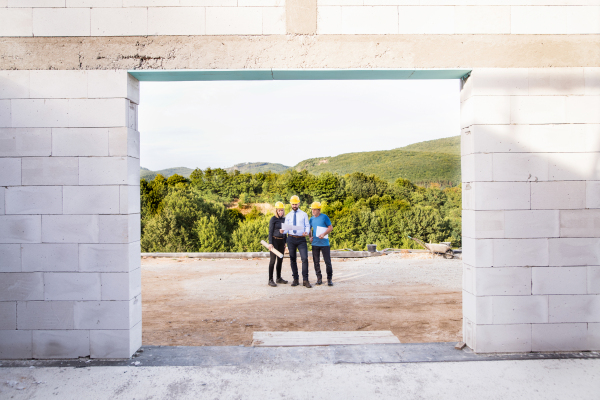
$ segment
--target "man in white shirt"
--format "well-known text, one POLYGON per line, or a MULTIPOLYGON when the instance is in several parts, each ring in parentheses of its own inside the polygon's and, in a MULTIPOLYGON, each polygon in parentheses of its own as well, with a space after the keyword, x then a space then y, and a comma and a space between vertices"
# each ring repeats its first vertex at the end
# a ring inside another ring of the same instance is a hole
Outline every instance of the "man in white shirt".
POLYGON ((298 196, 294 195, 290 200, 292 207, 292 211, 288 213, 285 219, 285 224, 297 226, 299 230, 280 230, 281 233, 288 234, 287 243, 293 276, 293 282, 291 286, 299 286, 299 276, 298 274, 296 250, 300 252, 302 263, 303 286, 310 288, 312 287, 309 282, 308 273, 308 252, 306 238, 309 234, 310 230, 309 219, 306 213, 299 209, 300 200, 298 196))

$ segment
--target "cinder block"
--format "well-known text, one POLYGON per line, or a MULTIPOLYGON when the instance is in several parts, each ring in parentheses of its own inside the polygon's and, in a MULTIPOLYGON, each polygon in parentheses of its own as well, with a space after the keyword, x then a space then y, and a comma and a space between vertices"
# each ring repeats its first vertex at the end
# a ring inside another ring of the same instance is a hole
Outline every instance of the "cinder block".
POLYGON ((552 239, 549 239, 549 260, 550 266, 573 266, 600 265, 600 239, 596 238, 560 238, 552 239))
POLYGON ((117 127, 124 126, 128 120, 128 114, 129 100, 118 98, 112 99, 71 99, 68 104, 69 110, 69 127, 117 127))
POLYGON ((474 197, 474 210, 507 210, 530 209, 530 182, 475 182, 471 183, 474 197))
MULTIPOLYGON (((29 98, 30 76, 30 71, 24 70, 2 70, 0 73, 0 99, 29 98)), ((0 8, 0 15, 2 15, 3 10, 0 8)))
POLYGON ((180 0, 180 6, 211 7, 224 7, 228 6, 233 7, 237 7, 237 0, 180 0))
POLYGON ((493 154, 472 154, 465 156, 461 156, 462 178, 464 182, 489 181, 495 180, 493 176, 493 154))
POLYGON ((32 331, 18 330, 5 330, 0 336, 0 359, 32 359, 32 331))
POLYGON ((467 292, 474 295, 474 287, 475 271, 474 273, 475 268, 467 264, 463 263, 462 286, 463 292, 467 292))
POLYGON ((320 4, 317 8, 317 34, 341 34, 342 30, 342 6, 320 6, 320 4))
MULTIPOLYGON (((600 124, 584 124, 583 127, 585 131, 584 145, 585 149, 582 149, 580 144, 580 151, 593 152, 600 152, 600 124)), ((570 125, 573 126, 579 126, 581 125, 575 124, 570 125)))
POLYGON ((517 7, 511 7, 511 34, 567 34, 567 7, 522 6, 517 7))
POLYGON ((77 185, 79 182, 79 167, 78 158, 74 157, 27 157, 22 159, 22 185, 77 185))
POLYGON ((492 297, 479 297, 463 291, 463 316, 473 322, 481 324, 488 323, 492 323, 492 297))
POLYGON ((0 215, 0 243, 41 243, 41 216, 37 215, 0 215))
POLYGON ((455 22, 454 27, 454 33, 459 34, 509 34, 511 29, 510 24, 510 6, 503 7, 497 6, 456 6, 454 9, 455 22))
POLYGON ((536 210, 551 209, 584 209, 586 200, 586 185, 585 181, 555 181, 551 182, 531 182, 531 208, 536 210))
POLYGON ((75 303, 75 329, 130 329, 129 316, 129 309, 130 305, 128 301, 81 301, 75 303))
POLYGON ((479 211, 463 210, 462 215, 462 235, 465 237, 480 239, 491 238, 504 238, 505 221, 504 218, 504 211, 479 211))
POLYGON ((35 37, 46 36, 90 36, 91 29, 90 26, 90 8, 33 8, 33 33, 35 37))
POLYGON ((33 331, 33 358, 42 359, 58 359, 86 357, 90 355, 90 348, 89 331, 79 330, 48 330, 44 331, 33 331))
POLYGON ((258 35, 262 34, 262 12, 259 8, 243 7, 210 7, 206 9, 206 35, 230 35, 241 34, 258 35))
POLYGON ((567 112, 567 96, 512 96, 510 99, 510 124, 543 124, 568 123, 567 112))
POLYGON ((464 156, 469 155, 474 153, 473 148, 473 135, 471 135, 471 131, 470 128, 462 128, 461 131, 461 156, 464 156))
MULTIPOLYGON (((475 269, 475 294, 478 296, 486 296, 525 295, 531 295, 531 281, 532 279, 531 268, 525 267, 509 267, 501 268, 495 267, 493 268, 479 268, 475 269)), ((477 320, 476 323, 483 323, 477 320)))
POLYGON ((8 7, 32 7, 36 8, 37 7, 41 8, 52 7, 65 7, 65 0, 8 0, 8 7))
POLYGON ((513 181, 547 181, 548 177, 549 163, 548 156, 543 154, 525 153, 512 154, 508 153, 495 153, 493 156, 493 181, 504 181, 508 182, 513 181))
POLYGON ((281 8, 285 7, 285 0, 238 0, 237 7, 258 7, 258 6, 266 8, 267 7, 277 7, 281 8))
POLYGON ((63 189, 64 214, 116 214, 120 212, 120 190, 119 186, 65 186, 63 189))
MULTIPOLYGON (((398 6, 398 33, 403 34, 455 34, 455 7, 439 6, 422 6, 418 7, 410 6, 398 6)), ((389 8, 385 11, 389 15, 394 16, 393 9, 389 8)), ((358 11, 366 7, 354 7, 358 11)), ((396 33, 394 32, 380 32, 383 33, 396 33)), ((342 12, 345 13, 345 7, 342 12)), ((373 23, 377 23, 376 19, 373 23)))
POLYGON ((7 188, 3 187, 0 187, 0 215, 4 215, 5 213, 5 203, 4 205, 5 193, 7 188))
POLYGON ((140 184, 140 159, 138 158, 127 157, 127 174, 128 180, 126 184, 135 186, 140 184))
POLYGON ((12 127, 12 119, 11 104, 11 100, 0 100, 0 127, 12 127))
MULTIPOLYGON (((397 7, 385 6, 365 6, 361 7, 347 6, 342 6, 342 22, 341 20, 342 29, 341 34, 392 34, 405 33, 409 30, 419 28, 410 24, 408 20, 409 16, 404 17, 401 10, 400 14, 397 7), (401 30, 399 32, 399 25, 401 30)), ((410 14, 407 10, 403 14, 410 14)), ((428 26, 421 29, 431 28, 428 26)))
POLYGON ((600 294, 600 266, 589 266, 585 269, 587 269, 587 294, 600 294))
POLYGON ((273 7, 261 7, 262 13, 262 35, 282 34, 286 34, 286 11, 285 7, 271 6, 273 7))
POLYGON ((52 156, 109 156, 109 128, 52 128, 52 156))
POLYGON ((122 7, 123 3, 123 0, 66 0, 66 7, 105 7, 109 8, 118 7, 122 7))
POLYGON ((137 242, 141 240, 141 218, 140 214, 128 214, 128 234, 130 242, 137 242))
POLYGON ((138 324, 142 321, 142 307, 141 294, 134 298, 129 301, 129 327, 131 328, 138 324))
POLYGON ((128 102, 127 111, 127 116, 128 120, 127 127, 134 130, 138 130, 138 107, 135 103, 127 101, 128 102))
MULTIPOLYGON (((107 358, 112 359, 117 358, 129 358, 140 348, 133 345, 136 341, 136 336, 141 336, 141 324, 138 324, 140 328, 135 327, 131 330, 90 330, 90 346, 91 358, 107 358)), ((141 338, 140 343, 141 346, 141 338)))
POLYGON ((0 302, 0 330, 13 330, 17 329, 17 315, 16 308, 17 310, 16 304, 17 305, 16 301, 11 302, 0 302))
POLYGON ((27 300, 43 300, 43 281, 41 273, 4 273, 0 282, 0 301, 27 300))
POLYGON ((600 34, 600 7, 596 6, 589 6, 587 7, 566 7, 567 17, 567 34, 600 34))
POLYGON ((124 128, 109 128, 109 156, 127 156, 135 158, 140 158, 140 133, 136 130, 124 128))
POLYGON ((0 157, 40 156, 50 156, 52 153, 52 142, 51 129, 37 128, 0 128, 0 157))
POLYGON ((586 208, 600 208, 600 181, 587 181, 586 184, 586 208))
POLYGON ((98 243, 99 237, 99 215, 44 215, 42 218, 42 241, 45 243, 98 243))
POLYGON ((179 6, 179 0, 123 0, 123 7, 156 7, 161 6, 170 7, 179 6))
POLYGON ((587 291, 586 284, 587 267, 545 267, 541 268, 532 268, 532 294, 586 294, 587 291))
MULTIPOLYGON (((467 81, 470 85, 471 96, 524 96, 528 95, 528 70, 524 68, 476 68, 467 81)), ((497 17, 502 17, 503 7, 481 7, 483 8, 496 10, 498 13, 497 17)), ((468 7, 456 7, 457 11, 460 9, 472 9, 476 14, 478 7, 466 6, 468 7)), ((486 20, 470 21, 474 24, 480 24, 486 20)), ((497 27, 489 27, 489 29, 494 29, 497 27)))
POLYGON ((205 20, 205 7, 148 7, 148 35, 204 35, 206 31, 205 20))
POLYGON ((141 245, 139 240, 135 242, 129 243, 128 249, 129 261, 129 271, 132 271, 138 268, 141 268, 141 245))
POLYGON ((22 272, 65 272, 78 270, 78 244, 21 244, 22 268, 22 272))
POLYGON ((33 36, 33 13, 31 8, 0 8, 0 36, 33 36))
POLYGON ((17 304, 17 329, 73 329, 74 325, 74 302, 70 301, 19 301, 17 304))
POLYGON ((471 123, 467 125, 486 125, 507 124, 511 124, 511 98, 515 98, 508 96, 473 96, 462 104, 471 104, 471 123))
POLYGON ((600 295, 549 295, 549 322, 555 322, 559 323, 570 322, 578 323, 587 322, 597 323, 600 322, 600 295))
POLYGON ((101 282, 99 273, 67 272, 61 272, 57 273, 44 273, 44 290, 45 300, 101 300, 101 282))
POLYGON ((138 214, 140 213, 140 186, 120 186, 120 214, 129 214, 133 213, 138 214))
POLYGON ((475 329, 476 338, 474 351, 477 353, 493 353, 516 352, 531 352, 532 347, 531 328, 531 324, 513 324, 509 325, 477 325, 475 329))
POLYGON ((105 301, 110 300, 130 300, 141 294, 141 267, 133 271, 124 273, 104 273, 100 274, 102 283, 102 296, 101 300, 105 301))
POLYGON ((568 123, 577 123, 596 124, 600 123, 600 113, 596 110, 600 110, 600 96, 570 96, 566 98, 566 115, 568 123))
POLYGON ((547 155, 549 162, 549 180, 557 181, 580 180, 600 180, 600 169, 598 166, 598 153, 591 153, 571 153, 551 154, 547 155))
POLYGON ((19 244, 0 244, 0 273, 11 272, 21 272, 21 250, 19 244))
MULTIPOLYGON (((89 272, 128 272, 130 268, 130 252, 135 253, 135 248, 132 248, 130 244, 81 244, 79 247, 79 259, 80 271, 89 272)), ((137 258, 141 257, 138 249, 137 258)), ((141 258, 138 262, 140 264, 141 258)), ((138 241, 137 245, 140 246, 138 241)))
POLYGON ((92 157, 88 158, 79 158, 79 185, 120 185, 127 184, 128 180, 128 162, 127 157, 92 157))
POLYGON ((600 237, 600 210, 590 209, 592 210, 583 209, 579 210, 560 210, 560 237, 584 237, 588 238, 595 237, 595 238, 600 237))
POLYGON ((147 8, 95 8, 91 10, 91 36, 146 36, 148 33, 148 17, 147 8))
POLYGON ((548 239, 494 239, 493 264, 494 267, 527 266, 548 266, 549 260, 548 239))
POLYGON ((88 87, 88 97, 92 99, 95 98, 126 98, 139 105, 139 82, 125 71, 119 70, 94 70, 92 71, 87 71, 88 87))
POLYGON ((58 186, 23 186, 19 187, 10 187, 6 189, 5 200, 6 214, 62 214, 63 203, 62 192, 62 187, 58 186))
POLYGON ((136 78, 129 74, 127 74, 127 98, 130 102, 131 103, 140 104, 139 83, 139 82, 136 78))
POLYGON ((505 231, 505 238, 538 238, 559 237, 560 226, 559 219, 559 210, 512 210, 504 212, 505 231))
POLYGON ((479 239, 463 238, 463 262, 474 267, 479 268, 492 267, 494 264, 493 256, 494 248, 492 239, 479 239))
POLYGON ((11 127, 40 127, 44 128, 59 127, 65 127, 69 126, 69 100, 65 99, 13 99, 11 102, 11 127))
POLYGON ((600 350, 600 323, 588 323, 588 328, 587 347, 586 349, 591 351, 596 350, 600 350))
POLYGON ((587 324, 583 323, 567 323, 563 324, 532 324, 532 351, 574 351, 587 350, 587 324))
POLYGON ((129 215, 99 215, 99 243, 128 243, 140 240, 139 235, 136 231, 138 224, 135 223, 135 219, 139 219, 139 214, 133 214, 129 215), (130 220, 134 226, 130 226, 130 220))
POLYGON ((584 72, 583 68, 528 68, 529 80, 529 96, 536 96, 581 95, 585 95, 585 89, 584 72))
POLYGON ((544 323, 548 322, 548 296, 540 295, 536 296, 497 296, 493 297, 493 320, 494 324, 516 324, 539 323, 544 323))
POLYGON ((600 67, 588 67, 584 69, 585 91, 585 95, 600 95, 600 67))
POLYGON ((21 185, 21 158, 0 158, 0 186, 16 186, 21 185))

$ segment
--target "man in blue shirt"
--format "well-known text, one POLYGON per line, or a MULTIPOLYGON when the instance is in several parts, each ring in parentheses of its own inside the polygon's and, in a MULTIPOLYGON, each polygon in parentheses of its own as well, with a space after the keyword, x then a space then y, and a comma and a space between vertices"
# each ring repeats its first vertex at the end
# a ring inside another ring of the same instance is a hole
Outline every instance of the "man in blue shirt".
POLYGON ((330 247, 328 235, 333 229, 330 219, 327 215, 321 213, 321 206, 320 202, 313 202, 311 205, 312 216, 309 221, 312 232, 310 239, 312 246, 312 252, 315 271, 317 278, 317 285, 322 285, 322 276, 320 268, 320 253, 322 252, 326 268, 328 286, 333 286, 332 279, 332 273, 333 275, 330 253, 330 247))
POLYGON ((293 276, 293 282, 291 286, 299 286, 299 278, 296 257, 296 249, 300 252, 302 263, 303 286, 310 288, 312 287, 309 282, 308 271, 308 251, 306 239, 310 231, 309 220, 306 213, 299 209, 300 200, 298 196, 294 195, 290 200, 292 207, 292 211, 286 215, 285 224, 300 227, 301 230, 287 230, 281 229, 280 232, 288 235, 287 240, 287 244, 293 276))

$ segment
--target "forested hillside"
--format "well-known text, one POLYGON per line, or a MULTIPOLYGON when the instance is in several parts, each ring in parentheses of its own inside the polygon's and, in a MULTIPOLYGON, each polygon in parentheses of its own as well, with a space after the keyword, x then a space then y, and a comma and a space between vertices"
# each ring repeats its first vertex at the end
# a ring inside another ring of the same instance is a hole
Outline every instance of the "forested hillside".
POLYGON ((252 173, 267 172, 269 171, 277 173, 282 172, 290 168, 290 167, 282 164, 263 162, 247 162, 245 163, 241 163, 225 169, 228 172, 232 172, 236 170, 240 171, 242 173, 252 173))
POLYGON ((164 170, 152 171, 141 166, 140 178, 150 180, 152 180, 159 174, 167 178, 173 175, 177 174, 187 178, 189 177, 193 170, 194 169, 183 167, 178 167, 163 169, 164 170))

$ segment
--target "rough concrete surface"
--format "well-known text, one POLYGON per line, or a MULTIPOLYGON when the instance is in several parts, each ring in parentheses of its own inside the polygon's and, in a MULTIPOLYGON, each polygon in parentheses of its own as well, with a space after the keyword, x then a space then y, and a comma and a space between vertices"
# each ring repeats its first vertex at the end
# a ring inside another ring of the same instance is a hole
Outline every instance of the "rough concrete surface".
POLYGON ((42 70, 47 69, 71 70, 76 69, 224 69, 297 68, 478 68, 490 67, 507 68, 530 67, 586 67, 600 65, 600 35, 331 35, 271 35, 267 36, 177 36, 139 37, 3 38, 0 42, 0 69, 42 70))
POLYGON ((523 399, 534 400, 561 399, 596 400, 600 389, 600 359, 588 360, 549 360, 395 364, 340 364, 334 365, 296 364, 272 366, 256 365, 241 367, 136 367, 133 361, 131 367, 43 368, 0 368, 0 396, 4 399, 82 399, 254 399, 284 398, 301 399, 497 399, 523 399))

